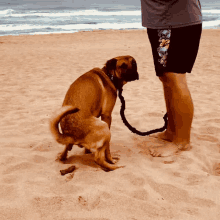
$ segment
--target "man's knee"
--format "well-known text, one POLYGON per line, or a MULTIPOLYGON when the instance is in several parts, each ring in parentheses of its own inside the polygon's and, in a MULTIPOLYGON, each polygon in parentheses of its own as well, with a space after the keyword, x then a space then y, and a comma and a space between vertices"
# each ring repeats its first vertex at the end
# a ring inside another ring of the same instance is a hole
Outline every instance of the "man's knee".
POLYGON ((187 85, 186 78, 186 74, 170 72, 165 72, 162 77, 161 75, 159 78, 165 87, 166 86, 170 87, 177 86, 185 86, 187 85))

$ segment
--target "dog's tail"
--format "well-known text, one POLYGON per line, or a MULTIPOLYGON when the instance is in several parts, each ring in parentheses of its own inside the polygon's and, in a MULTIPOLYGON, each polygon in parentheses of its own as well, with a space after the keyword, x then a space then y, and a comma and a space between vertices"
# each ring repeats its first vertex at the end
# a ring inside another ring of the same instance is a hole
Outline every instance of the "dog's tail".
POLYGON ((79 109, 73 106, 69 106, 69 105, 67 106, 63 106, 50 120, 49 124, 51 132, 53 136, 57 142, 64 145, 73 144, 75 143, 75 141, 73 137, 63 134, 61 134, 58 127, 60 120, 64 117, 69 114, 78 112, 79 110, 79 109))

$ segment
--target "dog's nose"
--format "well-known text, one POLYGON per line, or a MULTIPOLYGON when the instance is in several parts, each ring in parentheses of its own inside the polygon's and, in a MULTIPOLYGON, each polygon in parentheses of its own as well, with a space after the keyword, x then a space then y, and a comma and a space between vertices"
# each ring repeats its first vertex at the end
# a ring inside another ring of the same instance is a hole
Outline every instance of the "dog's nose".
POLYGON ((139 80, 139 75, 137 71, 134 75, 133 73, 133 80, 139 80))
POLYGON ((139 76, 137 72, 136 73, 130 74, 126 74, 124 78, 125 80, 125 81, 129 82, 132 81, 140 79, 139 78, 139 76))

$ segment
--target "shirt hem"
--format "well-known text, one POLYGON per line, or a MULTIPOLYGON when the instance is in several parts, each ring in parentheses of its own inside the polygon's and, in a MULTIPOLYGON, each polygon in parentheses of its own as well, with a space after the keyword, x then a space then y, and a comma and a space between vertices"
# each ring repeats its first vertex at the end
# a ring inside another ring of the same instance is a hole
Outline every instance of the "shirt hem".
POLYGON ((144 25, 146 24, 142 24, 143 27, 154 29, 166 29, 177 28, 189 26, 198 24, 202 24, 202 21, 195 21, 197 22, 183 23, 185 24, 170 25, 157 26, 150 24, 144 25))

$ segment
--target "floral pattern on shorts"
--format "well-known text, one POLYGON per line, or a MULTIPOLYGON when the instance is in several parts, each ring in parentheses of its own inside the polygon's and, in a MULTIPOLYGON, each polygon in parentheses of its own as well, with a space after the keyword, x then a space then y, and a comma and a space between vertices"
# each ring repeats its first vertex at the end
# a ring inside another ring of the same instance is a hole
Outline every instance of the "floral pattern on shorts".
POLYGON ((168 49, 170 45, 171 29, 166 29, 162 30, 158 30, 159 41, 160 43, 159 47, 157 49, 160 59, 157 61, 162 65, 164 66, 162 67, 166 67, 168 53, 168 49))

